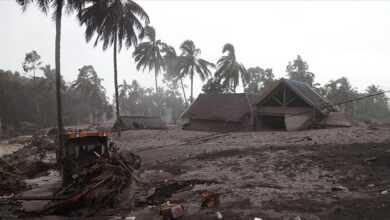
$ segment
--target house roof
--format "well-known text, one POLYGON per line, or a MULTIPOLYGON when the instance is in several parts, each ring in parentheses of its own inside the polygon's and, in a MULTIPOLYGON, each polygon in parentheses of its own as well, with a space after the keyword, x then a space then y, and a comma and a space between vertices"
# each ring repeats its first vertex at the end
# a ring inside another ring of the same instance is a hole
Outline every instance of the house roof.
POLYGON ((260 97, 259 95, 243 93, 237 93, 235 94, 200 94, 198 97, 191 105, 181 116, 181 118, 196 119, 211 120, 234 121, 240 121, 246 114, 251 113, 251 107, 256 104, 260 97))
POLYGON ((274 87, 266 92, 266 94, 256 103, 259 103, 266 97, 272 93, 274 89, 276 89, 279 85, 283 83, 285 84, 298 95, 302 98, 310 105, 313 107, 319 107, 330 106, 331 104, 329 100, 328 100, 311 87, 306 83, 294 80, 282 78, 278 83, 276 83, 274 87))
MULTIPOLYGON (((138 116, 120 116, 120 119, 122 123, 121 128, 121 129, 125 130, 142 129, 167 129, 167 127, 160 117, 156 117, 138 116)), ((113 126, 111 130, 116 131, 117 129, 118 123, 118 119, 113 126)))

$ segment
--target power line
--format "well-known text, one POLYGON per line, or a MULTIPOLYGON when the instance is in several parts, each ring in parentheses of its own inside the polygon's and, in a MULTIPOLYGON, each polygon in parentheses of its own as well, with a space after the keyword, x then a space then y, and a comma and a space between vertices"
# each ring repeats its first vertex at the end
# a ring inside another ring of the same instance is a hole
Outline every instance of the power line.
MULTIPOLYGON (((384 91, 377 93, 371 94, 361 97, 354 99, 349 100, 335 104, 332 105, 320 106, 318 109, 324 109, 333 107, 348 103, 357 101, 371 97, 384 94, 390 92, 390 90, 386 90, 388 91, 384 91)), ((291 117, 299 115, 302 115, 308 113, 313 112, 317 109, 315 108, 315 109, 308 111, 291 115, 284 117, 291 117)))

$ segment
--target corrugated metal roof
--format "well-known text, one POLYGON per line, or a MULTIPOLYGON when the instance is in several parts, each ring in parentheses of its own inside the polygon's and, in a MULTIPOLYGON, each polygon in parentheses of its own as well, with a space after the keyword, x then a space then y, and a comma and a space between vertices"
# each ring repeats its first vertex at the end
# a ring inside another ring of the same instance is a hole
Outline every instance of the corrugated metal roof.
POLYGON ((282 78, 279 82, 275 83, 275 85, 270 89, 258 100, 257 104, 261 103, 265 98, 272 94, 275 89, 279 87, 280 84, 285 84, 299 96, 307 102, 310 106, 315 107, 329 107, 327 108, 332 109, 334 108, 330 107, 332 105, 330 101, 324 97, 314 89, 312 88, 307 84, 306 83, 294 80, 282 78))
POLYGON ((309 101, 311 105, 316 107, 329 106, 330 102, 321 95, 307 84, 307 83, 302 82, 289 79, 282 79, 290 88, 294 90, 302 96, 308 101, 309 101))
POLYGON ((234 121, 240 121, 245 114, 251 114, 251 105, 255 105, 261 96, 253 94, 237 93, 235 94, 200 94, 198 97, 191 105, 182 115, 181 118, 196 119, 211 120, 234 121))

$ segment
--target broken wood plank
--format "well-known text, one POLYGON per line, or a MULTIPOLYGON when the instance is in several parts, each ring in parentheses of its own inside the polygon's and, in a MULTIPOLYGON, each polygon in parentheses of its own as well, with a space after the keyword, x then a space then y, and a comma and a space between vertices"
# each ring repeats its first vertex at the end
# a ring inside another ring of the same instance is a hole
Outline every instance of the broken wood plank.
POLYGON ((65 200, 69 198, 67 197, 50 196, 20 196, 11 198, 13 200, 65 200))
POLYGON ((12 176, 20 178, 22 176, 14 174, 10 172, 5 171, 0 169, 0 173, 1 173, 12 176))

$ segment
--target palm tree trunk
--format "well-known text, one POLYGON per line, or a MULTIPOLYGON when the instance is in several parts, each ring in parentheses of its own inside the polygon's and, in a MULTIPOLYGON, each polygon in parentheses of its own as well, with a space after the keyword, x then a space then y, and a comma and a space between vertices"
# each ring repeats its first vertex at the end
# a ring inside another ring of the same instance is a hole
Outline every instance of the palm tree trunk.
POLYGON ((191 72, 191 76, 190 74, 191 82, 191 99, 190 100, 192 104, 193 102, 193 76, 194 74, 192 70, 191 72))
POLYGON ((57 114, 57 129, 58 127, 57 136, 58 141, 57 156, 57 160, 59 160, 60 168, 63 164, 63 183, 66 184, 70 174, 68 171, 69 165, 69 161, 67 157, 68 153, 66 149, 64 151, 63 134, 63 124, 62 113, 61 90, 61 74, 60 57, 61 29, 62 15, 63 1, 58 1, 56 13, 56 27, 55 50, 55 59, 56 81, 56 92, 57 114))
POLYGON ((116 112, 118 126, 117 127, 118 135, 120 138, 121 134, 121 128, 119 104, 118 86, 117 71, 117 31, 115 31, 114 42, 114 49, 113 53, 114 59, 114 74, 115 92, 116 112))
POLYGON ((180 79, 180 81, 183 93, 185 104, 187 108, 188 106, 188 104, 185 91, 182 79, 180 79))
POLYGON ((158 90, 158 85, 157 81, 158 71, 157 67, 155 65, 155 85, 157 100, 157 105, 159 113, 160 118, 162 115, 161 102, 158 90))

